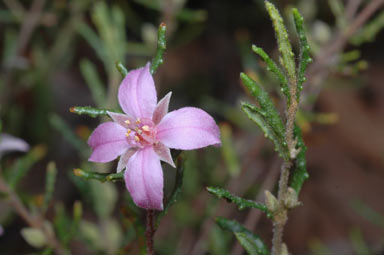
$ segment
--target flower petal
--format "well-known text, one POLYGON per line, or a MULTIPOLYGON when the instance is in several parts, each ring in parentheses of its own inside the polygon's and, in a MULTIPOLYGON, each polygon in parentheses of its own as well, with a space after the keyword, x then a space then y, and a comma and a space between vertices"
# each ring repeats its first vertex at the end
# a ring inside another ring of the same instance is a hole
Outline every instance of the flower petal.
POLYGON ((170 92, 166 95, 159 101, 153 114, 153 118, 152 119, 154 123, 154 124, 158 124, 162 119, 168 112, 170 97, 171 99, 172 92, 170 92))
POLYGON ((111 117, 113 121, 119 124, 125 128, 127 128, 127 123, 124 122, 128 120, 133 123, 134 119, 133 118, 125 114, 123 114, 111 112, 107 111, 108 115, 111 117))
POLYGON ((173 167, 176 168, 176 167, 173 161, 170 151, 170 149, 160 142, 156 144, 155 143, 154 148, 153 146, 154 150, 160 159, 161 160, 169 164, 173 167))
POLYGON ((121 155, 118 164, 117 169, 117 173, 121 172, 127 166, 128 162, 131 157, 137 150, 137 148, 129 148, 128 150, 121 155))
POLYGON ((157 126, 157 139, 170 148, 185 150, 198 149, 210 145, 221 145, 220 136, 220 131, 213 118, 206 112, 200 109, 192 107, 185 107, 167 114, 157 126))
POLYGON ((99 162, 105 162, 112 161, 127 150, 130 146, 127 141, 125 135, 126 129, 120 125, 114 122, 105 122, 98 126, 91 135, 88 140, 88 144, 92 147, 93 151, 88 161, 99 162))
POLYGON ((129 159, 126 171, 125 172, 125 178, 126 186, 136 205, 145 209, 150 209, 163 210, 163 174, 159 158, 158 157, 151 146, 139 150, 129 159))
POLYGON ((157 99, 156 91, 153 78, 149 70, 150 64, 149 62, 145 67, 133 70, 128 73, 124 79, 119 89, 118 96, 119 103, 125 113, 134 118, 146 118, 151 119, 154 111, 156 107, 157 99))
POLYGON ((8 134, 3 133, 1 134, 0 135, 0 157, 7 152, 16 151, 18 151, 25 152, 29 150, 29 146, 25 141, 21 139, 8 134))

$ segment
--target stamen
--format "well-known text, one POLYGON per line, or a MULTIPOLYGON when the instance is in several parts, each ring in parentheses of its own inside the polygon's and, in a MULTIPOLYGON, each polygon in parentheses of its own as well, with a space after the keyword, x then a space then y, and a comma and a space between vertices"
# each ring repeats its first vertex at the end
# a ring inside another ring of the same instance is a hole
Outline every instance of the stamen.
POLYGON ((139 136, 135 135, 135 137, 134 137, 137 142, 141 141, 140 140, 139 136))
POLYGON ((148 132, 150 130, 149 127, 150 126, 144 125, 142 128, 142 130, 148 132))
POLYGON ((137 127, 136 126, 135 131, 139 134, 143 133, 142 132, 142 130, 141 130, 137 127))
POLYGON ((135 122, 136 124, 140 124, 141 122, 141 121, 138 117, 135 122))
POLYGON ((131 124, 130 120, 125 120, 125 122, 127 125, 131 124))

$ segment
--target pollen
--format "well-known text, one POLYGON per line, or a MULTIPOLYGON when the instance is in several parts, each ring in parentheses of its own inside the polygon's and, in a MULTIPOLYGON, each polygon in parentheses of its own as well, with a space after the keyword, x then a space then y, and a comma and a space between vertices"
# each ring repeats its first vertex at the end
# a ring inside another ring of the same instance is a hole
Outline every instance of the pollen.
POLYGON ((128 137, 130 135, 131 131, 132 130, 128 129, 126 135, 128 137))
POLYGON ((150 126, 145 125, 143 127, 142 125, 142 130, 148 132, 150 130, 149 127, 150 126))

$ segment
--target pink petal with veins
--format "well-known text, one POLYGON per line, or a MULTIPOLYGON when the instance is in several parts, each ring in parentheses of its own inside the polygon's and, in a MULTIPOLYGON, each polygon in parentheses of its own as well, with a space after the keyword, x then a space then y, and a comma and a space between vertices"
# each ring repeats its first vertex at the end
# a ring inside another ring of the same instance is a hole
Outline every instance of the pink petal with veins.
POLYGON ((159 142, 153 146, 154 150, 160 159, 161 160, 169 164, 173 167, 175 168, 176 167, 173 161, 170 151, 170 149, 160 142, 159 142))
POLYGON ((157 139, 170 148, 185 150, 189 150, 196 149, 211 145, 221 145, 220 136, 220 131, 213 118, 206 112, 200 109, 192 107, 185 107, 167 114, 157 126, 157 139))
POLYGON ((135 120, 129 116, 125 114, 123 114, 111 112, 107 111, 108 114, 112 119, 115 122, 126 128, 127 127, 127 123, 124 121, 130 120, 128 121, 132 122, 135 120))
POLYGON ((118 164, 117 169, 117 173, 121 172, 127 166, 128 162, 131 157, 137 150, 137 148, 129 148, 128 150, 121 155, 118 164))
POLYGON ((139 150, 129 159, 126 171, 125 172, 125 180, 126 186, 136 205, 142 208, 147 209, 163 210, 163 174, 159 158, 158 157, 151 146, 139 150))
POLYGON ((152 119, 155 124, 158 124, 162 119, 168 112, 170 97, 171 99, 172 92, 170 92, 162 98, 158 103, 156 108, 153 114, 153 118, 152 119))
POLYGON ((88 143, 91 147, 93 151, 88 161, 99 162, 106 162, 111 161, 115 159, 130 147, 126 139, 125 132, 126 134, 126 129, 120 125, 114 122, 105 122, 97 127, 88 139, 88 143))
POLYGON ((156 90, 154 85, 154 81, 149 69, 151 63, 147 63, 145 67, 133 70, 128 73, 124 79, 119 89, 118 96, 119 103, 125 113, 130 116, 134 118, 146 118, 151 119, 154 111, 156 107, 157 99, 156 90))

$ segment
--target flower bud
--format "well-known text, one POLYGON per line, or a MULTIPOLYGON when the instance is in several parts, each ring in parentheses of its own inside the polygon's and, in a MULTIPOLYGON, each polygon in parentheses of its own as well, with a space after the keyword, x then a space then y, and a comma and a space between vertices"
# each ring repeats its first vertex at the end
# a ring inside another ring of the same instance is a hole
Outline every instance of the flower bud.
POLYGON ((298 197, 297 193, 293 188, 289 187, 287 191, 286 197, 285 200, 285 204, 287 208, 291 209, 296 207, 300 205, 302 204, 300 203, 302 202, 298 201, 298 197))
POLYGON ((276 211, 278 207, 278 202, 276 198, 270 191, 266 190, 265 193, 265 202, 268 209, 268 210, 272 212, 272 213, 276 211))
POLYGON ((281 251, 281 255, 289 255, 288 249, 286 244, 284 243, 283 242, 281 249, 282 247, 281 251))

